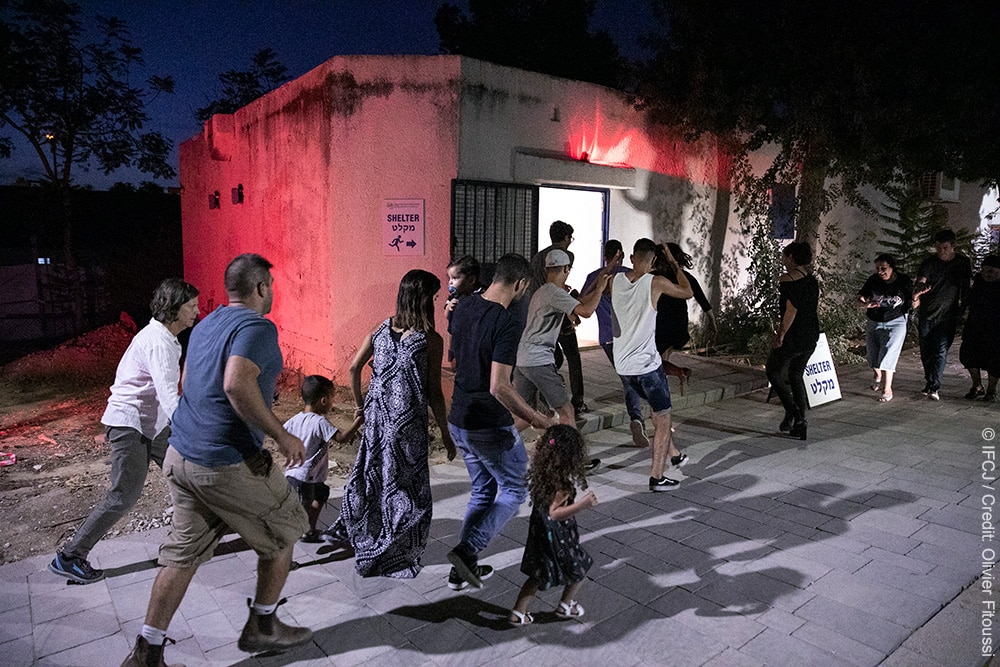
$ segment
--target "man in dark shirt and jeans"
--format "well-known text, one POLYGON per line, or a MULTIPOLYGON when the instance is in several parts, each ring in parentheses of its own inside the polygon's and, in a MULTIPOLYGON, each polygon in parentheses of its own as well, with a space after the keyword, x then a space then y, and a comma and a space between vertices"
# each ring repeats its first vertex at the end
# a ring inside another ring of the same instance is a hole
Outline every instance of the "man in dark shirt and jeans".
POLYGON ((464 297, 454 309, 449 326, 455 360, 455 383, 448 428, 469 472, 472 488, 458 544, 447 556, 453 567, 447 584, 455 591, 470 586, 482 588, 482 580, 492 576, 493 567, 478 564, 478 554, 516 513, 527 496, 527 454, 511 413, 537 429, 546 429, 555 422, 528 406, 510 383, 521 333, 521 321, 509 307, 525 293, 530 275, 530 266, 526 259, 516 254, 506 254, 497 261, 492 282, 486 291, 464 297))
POLYGON ((913 304, 918 313, 918 328, 921 358, 925 374, 925 386, 922 392, 931 400, 939 400, 939 390, 948 352, 953 342, 958 320, 965 308, 971 284, 972 273, 970 259, 955 251, 956 235, 951 229, 944 229, 934 235, 935 254, 924 260, 919 267, 914 285, 913 304))

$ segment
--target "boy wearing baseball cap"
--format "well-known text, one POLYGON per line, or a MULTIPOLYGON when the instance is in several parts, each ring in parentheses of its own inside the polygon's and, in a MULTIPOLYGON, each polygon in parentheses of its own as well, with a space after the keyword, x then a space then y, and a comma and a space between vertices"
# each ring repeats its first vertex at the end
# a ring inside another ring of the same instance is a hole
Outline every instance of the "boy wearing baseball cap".
MULTIPOLYGON (((606 267, 598 277, 597 287, 581 301, 570 295, 565 284, 572 266, 568 252, 557 248, 549 251, 545 257, 546 282, 535 291, 530 302, 526 324, 517 352, 517 365, 514 372, 514 386, 523 399, 530 405, 535 406, 539 393, 548 405, 556 410, 560 423, 576 427, 575 416, 570 397, 555 364, 555 349, 564 317, 568 315, 586 318, 592 315, 613 271, 606 267)), ((519 421, 517 430, 522 430, 528 425, 519 421)))

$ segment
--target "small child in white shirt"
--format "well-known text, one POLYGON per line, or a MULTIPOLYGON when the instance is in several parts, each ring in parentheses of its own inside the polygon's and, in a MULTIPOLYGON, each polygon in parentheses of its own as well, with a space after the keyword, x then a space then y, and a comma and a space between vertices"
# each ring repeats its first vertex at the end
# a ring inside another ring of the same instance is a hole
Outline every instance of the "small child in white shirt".
POLYGON ((292 488, 296 490, 306 511, 309 522, 309 531, 301 538, 303 542, 317 543, 322 541, 316 523, 322 509, 329 497, 330 489, 325 483, 329 470, 329 445, 332 440, 341 443, 351 441, 362 422, 362 416, 357 416, 349 428, 341 430, 331 424, 325 416, 331 411, 334 398, 334 385, 328 378, 318 375, 310 375, 305 378, 301 387, 301 395, 305 404, 304 410, 285 422, 284 429, 302 440, 306 451, 306 460, 300 465, 287 468, 285 474, 292 488))

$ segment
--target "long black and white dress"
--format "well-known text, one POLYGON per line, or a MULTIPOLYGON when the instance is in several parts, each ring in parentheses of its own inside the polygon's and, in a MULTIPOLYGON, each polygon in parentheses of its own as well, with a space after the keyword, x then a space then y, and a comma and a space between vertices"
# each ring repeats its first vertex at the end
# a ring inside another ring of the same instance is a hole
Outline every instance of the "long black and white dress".
POLYGON ((428 462, 428 410, 425 380, 427 373, 427 340, 424 332, 414 331, 402 336, 391 328, 391 320, 386 319, 373 336, 372 376, 364 406, 365 421, 357 458, 344 492, 342 507, 342 518, 355 551, 356 571, 363 577, 382 576, 398 578, 414 578, 421 568, 420 558, 426 546, 432 514, 432 503, 428 462))

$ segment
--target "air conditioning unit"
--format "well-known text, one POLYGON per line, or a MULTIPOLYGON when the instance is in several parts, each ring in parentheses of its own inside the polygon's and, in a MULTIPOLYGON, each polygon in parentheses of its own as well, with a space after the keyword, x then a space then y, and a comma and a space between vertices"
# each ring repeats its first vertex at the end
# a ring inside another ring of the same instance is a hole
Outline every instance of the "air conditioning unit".
POLYGON ((928 200, 936 202, 959 202, 960 180, 940 172, 927 172, 921 177, 919 185, 922 197, 928 200))

